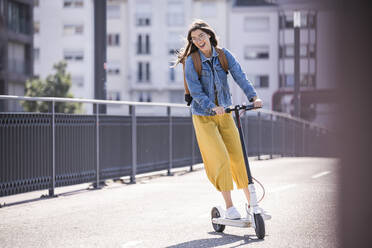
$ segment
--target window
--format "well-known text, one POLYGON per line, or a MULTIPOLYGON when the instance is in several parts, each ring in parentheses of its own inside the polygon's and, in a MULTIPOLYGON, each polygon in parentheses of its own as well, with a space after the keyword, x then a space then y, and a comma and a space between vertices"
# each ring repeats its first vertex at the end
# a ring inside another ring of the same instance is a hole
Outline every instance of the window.
POLYGON ((149 92, 139 92, 138 95, 138 101, 141 102, 151 102, 152 100, 151 93, 149 92))
POLYGON ((0 1, 0 15, 3 16, 4 16, 5 12, 4 9, 5 7, 4 6, 5 2, 4 1, 0 1))
MULTIPOLYGON (((301 74, 300 77, 300 85, 301 87, 305 87, 314 88, 315 86, 315 75, 313 74, 301 74)), ((279 83, 281 88, 290 87, 294 87, 294 75, 292 74, 281 74, 279 80, 280 80, 279 83)))
POLYGON ((25 50, 25 46, 19 43, 8 42, 8 71, 23 74, 26 72, 25 50))
POLYGON ((73 85, 78 87, 80 88, 84 87, 84 76, 80 75, 74 75, 72 76, 71 77, 71 81, 73 85))
POLYGON ((283 17, 282 23, 283 21, 283 28, 292 28, 294 27, 293 12, 292 14, 288 14, 283 16, 282 19, 283 17))
POLYGON ((40 58, 40 49, 38 48, 34 48, 33 51, 33 56, 34 62, 38 62, 40 58))
POLYGON ((267 75, 249 75, 248 77, 249 79, 256 88, 268 88, 269 86, 269 76, 267 75))
POLYGON ((138 62, 137 77, 137 81, 140 82, 150 82, 150 63, 148 62, 138 62))
POLYGON ((246 17, 244 21, 244 28, 245 32, 269 31, 270 29, 269 17, 246 17))
POLYGON ((109 100, 113 100, 120 101, 121 99, 121 95, 119 91, 109 91, 107 94, 107 99, 109 100))
POLYGON ((175 68, 170 66, 174 65, 172 64, 174 63, 169 63, 170 67, 169 68, 169 81, 173 83, 175 82, 176 78, 175 72, 175 68))
POLYGON ((40 22, 39 21, 35 21, 33 24, 33 26, 34 34, 38 34, 40 31, 40 22))
POLYGON ((182 33, 176 32, 169 32, 168 35, 167 44, 168 42, 168 54, 171 55, 175 55, 176 51, 182 47, 182 33))
POLYGON ((136 26, 150 26, 151 24, 151 14, 149 13, 137 13, 136 16, 136 26))
POLYGON ((63 27, 63 35, 69 36, 67 35, 83 34, 84 28, 84 26, 80 24, 65 24, 63 27))
POLYGON ((0 75, 3 69, 4 69, 4 65, 6 61, 4 61, 5 57, 5 51, 7 46, 3 44, 0 43, 0 75))
MULTIPOLYGON (((314 58, 315 56, 315 44, 304 44, 300 45, 300 57, 304 58, 309 57, 314 58)), ((280 46, 279 53, 280 58, 293 58, 294 56, 294 45, 282 45, 284 46, 280 46)))
POLYGON ((108 34, 108 40, 107 42, 109 46, 119 46, 120 44, 120 34, 108 34))
POLYGON ((80 8, 84 6, 84 0, 64 0, 64 4, 63 7, 66 8, 80 8))
POLYGON ((120 17, 120 5, 107 5, 107 18, 110 19, 119 19, 120 17))
POLYGON ((84 57, 84 52, 81 50, 65 50, 64 53, 64 59, 67 61, 83 61, 84 57))
MULTIPOLYGON (((316 15, 315 13, 311 13, 301 12, 301 24, 300 22, 301 28, 315 28, 316 24, 316 15)), ((291 13, 286 13, 279 16, 279 25, 281 29, 290 29, 294 28, 293 19, 293 12, 291 13)))
POLYGON ((269 57, 269 46, 265 45, 259 45, 255 46, 246 46, 245 49, 244 58, 249 60, 254 59, 268 59, 269 57))
POLYGON ((280 80, 279 85, 280 83, 280 88, 287 87, 293 87, 294 85, 294 75, 292 74, 286 74, 284 75, 280 75, 280 80))
POLYGON ((119 75, 120 73, 120 61, 111 61, 107 63, 107 74, 112 75, 119 75))
POLYGON ((170 26, 183 26, 185 21, 184 14, 184 2, 179 0, 168 0, 168 6, 167 21, 167 25, 170 26))
POLYGON ((150 38, 149 34, 138 34, 137 39, 137 54, 150 54, 150 38))
POLYGON ((28 5, 16 2, 9 1, 8 4, 8 28, 12 31, 16 33, 18 33, 29 34, 31 30, 30 19, 29 10, 30 7, 28 5))

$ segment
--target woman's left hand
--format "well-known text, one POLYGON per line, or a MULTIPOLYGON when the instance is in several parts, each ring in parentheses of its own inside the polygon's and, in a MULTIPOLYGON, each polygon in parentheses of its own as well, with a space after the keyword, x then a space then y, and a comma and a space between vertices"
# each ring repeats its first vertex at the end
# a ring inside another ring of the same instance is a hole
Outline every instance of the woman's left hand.
POLYGON ((261 108, 263 105, 263 103, 261 99, 257 98, 258 99, 255 99, 253 103, 255 108, 261 108))

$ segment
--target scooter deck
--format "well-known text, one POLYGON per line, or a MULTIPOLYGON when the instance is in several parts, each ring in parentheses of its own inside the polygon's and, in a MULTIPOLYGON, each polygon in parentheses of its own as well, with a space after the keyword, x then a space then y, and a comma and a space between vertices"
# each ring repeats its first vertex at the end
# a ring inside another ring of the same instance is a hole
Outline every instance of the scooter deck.
POLYGON ((219 217, 221 218, 212 218, 212 223, 221 225, 225 225, 239 227, 245 228, 247 227, 251 227, 252 225, 252 223, 248 220, 250 219, 243 218, 234 220, 230 219, 223 218, 219 217))

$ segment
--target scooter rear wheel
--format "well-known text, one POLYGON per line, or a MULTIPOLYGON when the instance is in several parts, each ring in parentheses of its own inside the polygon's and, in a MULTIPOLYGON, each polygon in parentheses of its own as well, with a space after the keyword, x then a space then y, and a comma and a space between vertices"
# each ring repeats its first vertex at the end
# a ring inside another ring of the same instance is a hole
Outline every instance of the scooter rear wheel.
MULTIPOLYGON (((211 219, 216 218, 222 217, 221 216, 221 215, 219 211, 216 207, 213 207, 211 213, 211 219)), ((212 225, 215 231, 218 232, 223 232, 225 228, 225 225, 215 224, 212 222, 212 225)))
POLYGON ((262 214, 254 214, 254 219, 256 227, 255 230, 256 235, 258 238, 259 239, 264 239, 265 235, 265 224, 263 219, 261 215, 262 214))

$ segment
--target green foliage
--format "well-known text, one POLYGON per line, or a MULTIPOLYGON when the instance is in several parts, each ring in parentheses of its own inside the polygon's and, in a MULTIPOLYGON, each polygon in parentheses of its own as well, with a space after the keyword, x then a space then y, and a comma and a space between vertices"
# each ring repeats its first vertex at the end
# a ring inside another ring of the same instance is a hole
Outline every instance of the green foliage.
MULTIPOLYGON (((65 61, 61 61, 53 66, 57 73, 47 76, 46 80, 39 79, 35 79, 27 80, 25 87, 25 96, 34 97, 56 97, 73 98, 73 95, 69 91, 71 84, 71 78, 70 74, 66 72, 67 63, 65 61)), ((30 112, 49 112, 52 106, 51 102, 22 101, 22 105, 25 111, 30 112)), ((55 102, 55 112, 60 113, 81 113, 81 103, 75 103, 55 102)))

